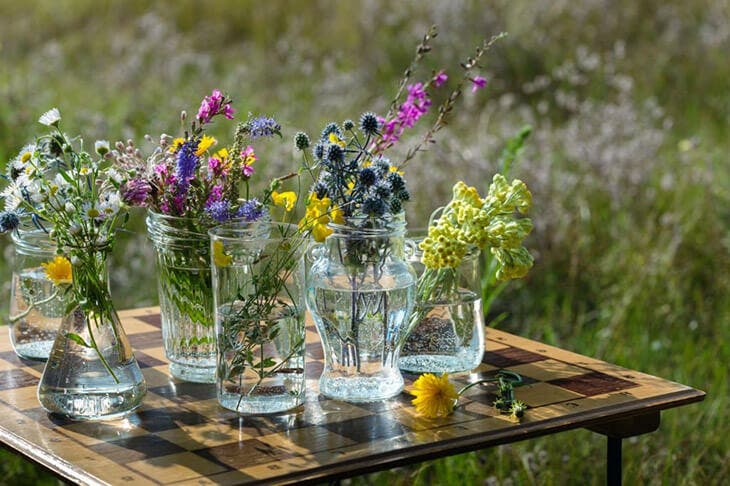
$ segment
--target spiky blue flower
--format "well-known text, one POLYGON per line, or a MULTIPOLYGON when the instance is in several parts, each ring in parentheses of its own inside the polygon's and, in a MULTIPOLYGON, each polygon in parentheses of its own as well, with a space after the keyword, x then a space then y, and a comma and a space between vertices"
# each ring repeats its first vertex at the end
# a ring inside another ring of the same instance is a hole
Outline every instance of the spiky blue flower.
POLYGON ((390 212, 393 214, 397 214, 401 212, 403 208, 402 209, 402 204, 401 200, 397 198, 393 198, 390 202, 390 212))
POLYGON ((329 135, 333 133, 339 137, 343 136, 341 130, 336 123, 330 123, 325 126, 322 132, 321 136, 321 140, 328 141, 329 135))
POLYGON ((281 127, 277 121, 271 117, 262 116, 250 119, 249 119, 246 124, 251 141, 259 138, 268 137, 281 133, 281 127))
POLYGON ((295 136, 295 145, 298 150, 302 151, 310 146, 310 140, 307 134, 303 132, 298 132, 295 136))
POLYGON ((319 143, 314 146, 313 150, 313 154, 316 159, 321 160, 324 156, 325 147, 323 143, 319 143))
POLYGON ((353 129, 354 127, 354 123, 353 121, 348 119, 343 122, 343 128, 345 131, 349 131, 353 129))
POLYGON ((387 209, 385 202, 381 199, 373 197, 369 197, 364 200, 361 207, 361 211, 368 216, 382 217, 386 213, 387 209))
POLYGON ((373 187, 372 191, 374 195, 378 198, 383 199, 388 199, 391 195, 391 189, 387 183, 380 181, 373 187))
POLYGON ((367 187, 372 186, 377 181, 377 176, 374 170, 368 167, 361 170, 359 176, 359 181, 362 185, 367 187))
POLYGON ((390 164, 388 160, 384 158, 379 158, 372 166, 379 178, 385 177, 389 173, 390 169, 390 164))
POLYGON ((252 198, 241 205, 236 214, 237 217, 242 218, 249 222, 257 221, 263 216, 264 212, 264 208, 256 198, 252 198))
POLYGON ((378 133, 380 123, 379 123, 377 115, 371 112, 366 112, 361 115, 360 120, 360 128, 365 134, 370 135, 374 135, 378 133))
POLYGON ((214 220, 218 222, 222 223, 230 219, 231 215, 231 206, 230 201, 218 201, 210 203, 206 208, 206 214, 214 220))
POLYGON ((194 178, 198 165, 199 158, 195 154, 197 147, 197 142, 193 140, 189 140, 182 144, 177 154, 176 167, 176 171, 175 175, 182 190, 186 190, 189 185, 190 181, 194 178))
POLYGON ((328 190, 327 185, 323 182, 320 181, 315 184, 314 185, 312 189, 312 190, 316 195, 318 199, 321 199, 327 196, 328 192, 328 190))
POLYGON ((12 231, 18 228, 20 224, 20 219, 17 213, 13 211, 2 211, 0 214, 0 233, 12 231))
POLYGON ((344 161, 344 150, 339 145, 335 144, 330 144, 327 148, 326 158, 330 161, 335 163, 344 161))
POLYGON ((395 172, 391 172, 387 177, 387 180, 391 187, 394 192, 398 192, 405 189, 406 187, 405 181, 401 175, 395 172))

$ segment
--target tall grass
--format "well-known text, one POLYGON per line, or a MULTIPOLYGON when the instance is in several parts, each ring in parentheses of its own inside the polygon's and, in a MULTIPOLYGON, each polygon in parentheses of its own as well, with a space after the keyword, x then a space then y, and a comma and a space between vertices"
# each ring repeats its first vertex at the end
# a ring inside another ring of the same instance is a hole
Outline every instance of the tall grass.
MULTIPOLYGON (((194 102, 215 86, 232 93, 240 112, 277 113, 289 138, 299 129, 315 132, 325 120, 351 118, 366 110, 383 111, 418 39, 431 23, 439 23, 441 34, 425 68, 452 68, 484 36, 507 30, 510 35, 487 56, 488 96, 466 96, 459 113, 439 136, 439 144, 410 165, 407 177, 417 200, 409 209, 409 223, 421 226, 458 177, 487 186, 504 141, 526 122, 536 128, 516 172, 533 189, 535 231, 529 242, 537 263, 528 278, 509 287, 494 304, 494 315, 508 313, 501 328, 707 390, 705 403, 665 412, 659 432, 626 442, 625 477, 633 483, 713 484, 730 475, 730 453, 724 438, 730 433, 728 375, 730 329, 730 173, 728 155, 730 11, 727 1, 511 1, 339 2, 320 0, 300 4, 218 1, 117 2, 36 0, 25 2, 0 1, 0 151, 3 163, 32 136, 37 116, 50 106, 61 107, 66 128, 89 138, 123 138, 175 131, 178 110, 194 110, 194 102)), ((604 480, 601 462, 605 452, 602 438, 585 430, 426 463, 422 466, 356 479, 355 483, 601 484, 604 480)), ((151 251, 139 222, 118 250, 113 289, 120 307, 153 304, 154 275, 147 265, 151 251)), ((270 147, 256 167, 263 179, 295 164, 289 142, 270 147)), ((5 453, 0 467, 7 481, 32 480, 33 469, 5 453)), ((0 268, 0 282, 8 282, 7 247, 0 268)), ((7 313, 7 283, 3 283, 0 311, 7 313)))

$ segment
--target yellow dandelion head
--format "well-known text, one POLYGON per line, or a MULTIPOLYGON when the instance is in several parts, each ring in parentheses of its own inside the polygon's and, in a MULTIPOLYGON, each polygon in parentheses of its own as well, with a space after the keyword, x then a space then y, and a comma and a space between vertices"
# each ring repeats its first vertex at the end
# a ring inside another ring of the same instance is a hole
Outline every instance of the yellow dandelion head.
POLYGON ((169 152, 173 153, 177 151, 185 141, 185 139, 181 137, 178 137, 173 140, 172 144, 169 149, 169 152))
POLYGON ((53 282, 56 286, 69 285, 73 282, 71 262, 65 257, 61 256, 57 256, 52 260, 42 264, 47 278, 53 282))
POLYGON ((427 373, 420 376, 413 384, 413 389, 409 392, 415 397, 412 401, 417 413, 427 418, 432 418, 445 417, 451 414, 453 411, 459 396, 454 387, 448 378, 448 374, 444 374, 440 377, 427 373))
POLYGON ((208 149, 217 143, 217 141, 213 136, 204 135, 201 139, 196 150, 195 155, 200 156, 205 153, 208 149))

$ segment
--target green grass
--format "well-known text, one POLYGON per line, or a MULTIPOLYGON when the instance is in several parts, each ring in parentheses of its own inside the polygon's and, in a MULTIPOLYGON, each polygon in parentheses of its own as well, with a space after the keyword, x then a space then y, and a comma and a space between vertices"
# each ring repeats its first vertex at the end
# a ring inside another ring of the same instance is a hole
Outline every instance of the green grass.
MULTIPOLYGON (((256 167, 263 179, 291 168, 296 162, 288 141, 300 128, 315 134, 328 119, 356 118, 364 110, 383 111, 415 46, 428 25, 439 22, 442 31, 424 69, 451 68, 484 36, 507 30, 510 36, 486 57, 484 72, 490 81, 488 95, 469 96, 434 148, 410 165, 407 176, 416 200, 408 211, 411 226, 423 226, 430 211, 448 198, 451 184, 460 178, 488 183, 503 141, 528 121, 536 128, 515 175, 525 180, 533 191, 536 229, 528 244, 536 256, 536 266, 526 280, 512 284, 496 301, 491 315, 509 314, 500 328, 706 390, 706 402, 664 412, 659 431, 624 443, 626 483, 673 484, 717 484, 730 475, 728 363, 730 359, 730 183, 728 127, 730 110, 728 49, 730 45, 730 6, 722 0, 617 1, 607 10, 603 2, 466 1, 462 2, 364 2, 357 4, 321 0, 294 7, 275 2, 172 2, 37 1, 0 3, 0 165, 33 136, 38 115, 53 105, 61 108, 66 129, 88 137, 116 139, 174 131, 179 109, 196 110, 196 100, 217 86, 233 94, 239 112, 276 113, 284 126, 285 142, 267 147, 256 167), (682 152, 677 143, 692 139, 693 149, 682 152)), ((602 484, 605 444, 601 436, 580 430, 352 480, 356 483, 437 484, 602 484)), ((154 304, 154 274, 146 265, 150 250, 139 215, 117 251, 113 285, 118 307, 154 304)), ((11 454, 0 451, 1 482, 30 484, 50 478, 11 454)), ((5 258, 0 263, 0 312, 6 314, 9 271, 5 258)))

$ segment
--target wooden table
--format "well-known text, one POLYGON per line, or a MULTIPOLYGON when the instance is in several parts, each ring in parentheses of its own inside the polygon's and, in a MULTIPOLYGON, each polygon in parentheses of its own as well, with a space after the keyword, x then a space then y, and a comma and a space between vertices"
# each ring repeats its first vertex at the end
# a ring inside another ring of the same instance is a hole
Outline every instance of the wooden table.
MULTIPOLYGON (((36 399, 36 386, 44 364, 17 359, 5 331, 0 338, 0 443, 39 464, 64 479, 78 483, 190 484, 328 481, 577 428, 586 427, 608 436, 608 482, 620 482, 621 439, 657 429, 661 410, 703 400, 702 391, 489 328, 483 364, 476 371, 453 377, 464 384, 493 374, 500 368, 521 373, 527 385, 516 389, 516 396, 530 407, 519 424, 492 408, 493 387, 473 387, 464 402, 448 419, 426 420, 415 415, 407 392, 387 402, 354 405, 327 399, 317 394, 317 379, 322 369, 323 354, 314 328, 308 327, 307 404, 293 413, 262 417, 242 417, 218 407, 213 386, 180 382, 170 378, 161 342, 159 309, 145 308, 120 313, 150 389, 140 410, 126 419, 113 422, 75 423, 47 415, 36 399)), ((407 376, 408 387, 414 376, 407 376)))

